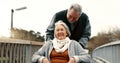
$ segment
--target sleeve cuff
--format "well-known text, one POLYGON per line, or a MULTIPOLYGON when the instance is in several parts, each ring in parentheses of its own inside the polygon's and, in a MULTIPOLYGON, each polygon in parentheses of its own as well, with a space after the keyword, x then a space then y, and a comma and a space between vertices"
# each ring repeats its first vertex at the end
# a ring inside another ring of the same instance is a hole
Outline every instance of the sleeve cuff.
POLYGON ((42 56, 39 60, 39 63, 42 63, 42 60, 46 57, 42 56))
POLYGON ((75 59, 76 63, 80 62, 79 61, 79 60, 78 56, 73 56, 75 59))

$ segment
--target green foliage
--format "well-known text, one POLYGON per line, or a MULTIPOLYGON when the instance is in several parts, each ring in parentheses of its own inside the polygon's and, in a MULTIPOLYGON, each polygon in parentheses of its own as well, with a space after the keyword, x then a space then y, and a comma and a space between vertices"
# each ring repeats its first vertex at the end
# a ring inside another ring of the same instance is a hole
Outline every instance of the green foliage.
POLYGON ((42 37, 40 32, 36 32, 36 33, 32 30, 29 31, 21 29, 13 28, 11 31, 13 35, 13 37, 11 38, 17 39, 28 40, 35 41, 44 42, 45 41, 44 37, 43 35, 42 37))

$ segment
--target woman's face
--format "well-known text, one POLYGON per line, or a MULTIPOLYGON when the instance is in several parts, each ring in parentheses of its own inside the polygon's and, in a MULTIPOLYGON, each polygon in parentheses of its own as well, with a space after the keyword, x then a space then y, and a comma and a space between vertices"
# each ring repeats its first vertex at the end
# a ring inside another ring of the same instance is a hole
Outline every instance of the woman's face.
POLYGON ((64 26, 60 24, 61 25, 56 25, 55 30, 55 35, 57 39, 61 40, 66 38, 67 34, 67 32, 64 26))

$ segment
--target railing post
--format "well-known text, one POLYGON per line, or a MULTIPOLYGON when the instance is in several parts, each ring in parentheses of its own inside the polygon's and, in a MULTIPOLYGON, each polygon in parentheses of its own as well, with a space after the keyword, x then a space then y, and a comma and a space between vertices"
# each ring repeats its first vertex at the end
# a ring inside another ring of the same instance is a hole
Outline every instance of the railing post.
POLYGON ((30 44, 27 44, 26 47, 26 63, 31 63, 31 49, 30 44))

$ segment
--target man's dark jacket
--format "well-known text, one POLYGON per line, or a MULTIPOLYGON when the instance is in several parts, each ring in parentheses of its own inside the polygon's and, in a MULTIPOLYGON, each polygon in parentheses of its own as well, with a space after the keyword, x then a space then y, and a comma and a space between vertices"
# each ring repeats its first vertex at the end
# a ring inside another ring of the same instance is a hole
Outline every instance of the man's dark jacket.
POLYGON ((90 23, 88 17, 85 13, 82 13, 79 19, 76 23, 72 23, 72 24, 67 20, 67 11, 69 10, 65 10, 61 11, 55 14, 52 19, 49 26, 48 27, 46 33, 46 41, 50 40, 54 38, 54 31, 55 23, 59 20, 61 20, 68 25, 69 28, 71 33, 70 39, 72 39, 77 41, 84 47, 82 48, 86 48, 86 45, 88 41, 91 34, 91 28, 90 23), (71 26, 71 25, 74 25, 74 29, 72 31, 71 26))

